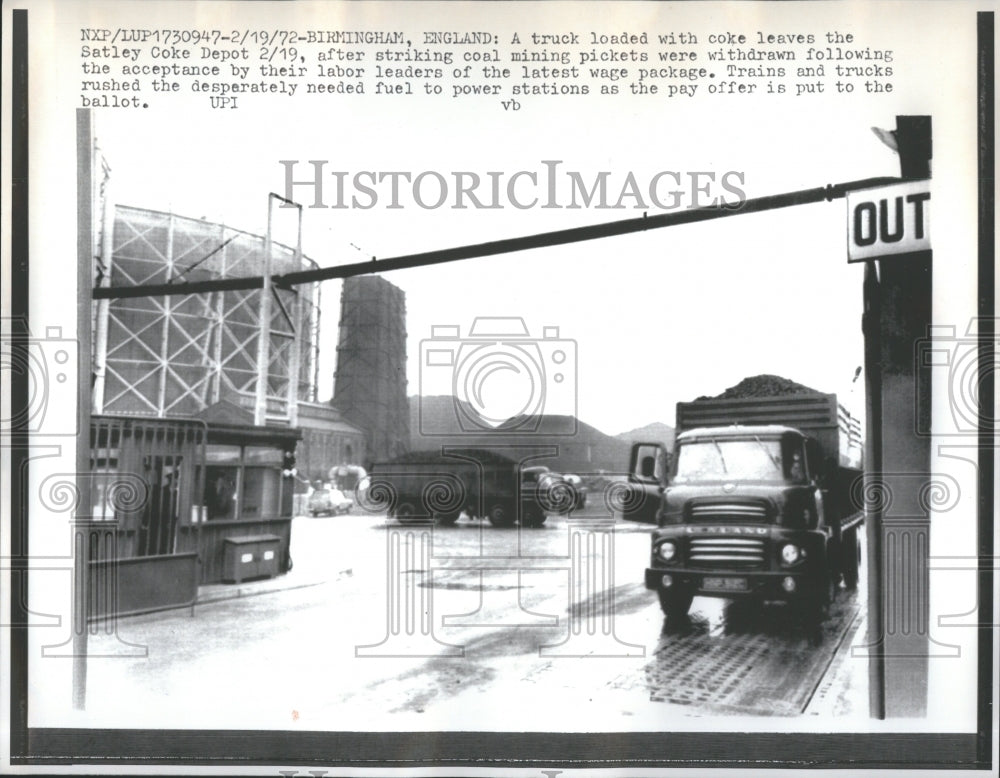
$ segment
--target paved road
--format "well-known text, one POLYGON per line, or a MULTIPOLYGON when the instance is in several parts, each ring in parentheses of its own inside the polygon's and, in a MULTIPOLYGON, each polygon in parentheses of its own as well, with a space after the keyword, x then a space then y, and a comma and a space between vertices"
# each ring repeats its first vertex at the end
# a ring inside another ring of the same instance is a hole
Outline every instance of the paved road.
POLYGON ((615 525, 587 512, 570 520, 552 517, 542 529, 501 529, 463 520, 453 527, 402 526, 370 515, 294 520, 292 539, 293 570, 286 583, 325 580, 320 584, 200 605, 193 610, 123 620, 116 634, 91 637, 91 652, 118 658, 93 658, 89 664, 87 724, 97 726, 315 729, 320 730, 457 730, 622 731, 698 728, 697 718, 719 714, 840 716, 859 712, 859 661, 833 661, 857 635, 862 616, 857 596, 842 590, 818 646, 782 606, 751 608, 696 597, 690 620, 675 625, 665 621, 654 596, 641 583, 649 545, 649 527, 627 523, 615 525), (146 657, 131 657, 122 640, 149 647, 146 657))

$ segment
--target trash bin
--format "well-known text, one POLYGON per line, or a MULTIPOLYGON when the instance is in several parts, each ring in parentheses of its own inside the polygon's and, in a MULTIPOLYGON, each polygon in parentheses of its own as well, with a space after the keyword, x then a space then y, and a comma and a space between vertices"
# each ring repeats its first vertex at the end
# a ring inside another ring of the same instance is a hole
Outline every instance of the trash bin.
POLYGON ((271 578, 279 573, 279 557, 281 537, 270 534, 255 535, 228 537, 224 539, 223 581, 239 583, 247 579, 264 577, 271 578))

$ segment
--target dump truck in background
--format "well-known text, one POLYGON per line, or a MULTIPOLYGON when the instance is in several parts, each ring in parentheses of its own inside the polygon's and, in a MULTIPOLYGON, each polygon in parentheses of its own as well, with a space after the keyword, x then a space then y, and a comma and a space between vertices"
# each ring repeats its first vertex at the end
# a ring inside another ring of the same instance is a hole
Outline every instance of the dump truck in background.
POLYGON ((402 523, 434 521, 446 525, 453 524, 464 514, 471 518, 486 518, 493 526, 509 527, 518 522, 525 527, 541 527, 549 514, 566 512, 574 507, 576 498, 574 488, 558 474, 543 466, 522 467, 514 460, 484 449, 448 448, 442 451, 424 451, 412 452, 387 462, 374 463, 367 480, 363 506, 369 512, 383 512, 402 523))
POLYGON ((664 453, 658 444, 637 443, 631 450, 630 480, 643 498, 634 518, 655 517, 650 563, 645 573, 645 587, 656 591, 667 619, 686 615, 695 596, 779 600, 801 606, 805 614, 820 621, 841 580, 847 588, 857 587, 860 559, 858 535, 864 512, 851 494, 862 473, 862 443, 859 423, 838 402, 836 396, 800 388, 805 390, 776 396, 740 396, 730 390, 729 396, 677 404, 677 436, 668 473, 664 453))

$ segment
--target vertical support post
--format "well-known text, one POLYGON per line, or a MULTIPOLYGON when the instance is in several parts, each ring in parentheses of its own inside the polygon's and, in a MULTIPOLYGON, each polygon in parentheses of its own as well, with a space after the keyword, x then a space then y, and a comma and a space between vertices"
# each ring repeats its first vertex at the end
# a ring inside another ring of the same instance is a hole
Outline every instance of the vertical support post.
MULTIPOLYGON (((301 339, 303 335, 302 318, 303 303, 299 289, 293 289, 292 309, 290 313, 293 328, 292 341, 290 345, 288 394, 287 398, 288 422, 290 427, 296 427, 298 423, 298 398, 301 345, 301 339)), ((298 212, 297 238, 295 254, 295 271, 301 270, 303 257, 302 242, 302 228, 303 214, 301 205, 296 205, 298 212)))
POLYGON ((85 476, 90 470, 91 344, 93 267, 94 257, 93 215, 93 173, 94 145, 93 111, 86 109, 77 109, 77 198, 78 202, 77 241, 78 264, 77 283, 78 305, 77 311, 78 365, 77 411, 79 424, 76 442, 77 506, 73 529, 73 550, 74 581, 72 605, 72 704, 75 709, 84 710, 86 703, 87 675, 87 645, 88 641, 87 610, 89 599, 88 511, 91 505, 90 482, 85 476))
POLYGON ((314 282, 311 286, 310 302, 311 330, 309 354, 311 383, 309 401, 318 402, 319 361, 318 356, 321 327, 320 297, 321 293, 319 282, 314 282))
MULTIPOLYGON (((862 328, 865 343, 864 366, 866 390, 866 418, 864 492, 867 496, 876 492, 878 474, 882 473, 881 418, 881 389, 880 294, 877 265, 874 260, 866 261, 863 288, 863 309, 862 328)), ((882 562, 882 506, 880 501, 872 499, 866 507, 866 564, 868 583, 868 645, 878 646, 884 621, 882 609, 882 593, 884 589, 882 562)), ((876 651, 869 655, 869 707, 872 718, 881 719, 885 718, 884 697, 884 661, 880 652, 876 651)))
MULTIPOLYGON (((224 334, 225 304, 226 291, 219 291, 216 303, 215 318, 213 325, 215 336, 213 363, 214 374, 212 389, 212 403, 218 403, 221 398, 221 389, 223 377, 222 356, 222 347, 224 334)), ((222 245, 220 263, 220 278, 227 278, 227 243, 225 239, 225 228, 223 224, 220 229, 220 240, 222 245)))
MULTIPOLYGON (((29 333, 27 324, 30 311, 29 198, 29 79, 28 10, 23 8, 11 10, 11 34, 10 77, 10 120, 9 128, 11 168, 9 241, 10 263, 4 270, 10 290, 10 330, 4 335, 10 338, 11 358, 24 359, 27 355, 29 333)), ((28 612, 29 581, 27 571, 12 572, 9 579, 10 588, 5 595, 10 603, 9 651, 4 660, 8 668, 29 667, 28 612)), ((9 524, 11 564, 28 566, 29 549, 27 478, 9 477, 9 524)), ((27 673, 9 672, 9 726, 9 755, 25 756, 29 753, 28 720, 28 703, 29 689, 27 673)), ((28 371, 11 370, 5 399, 11 411, 28 407, 31 389, 28 371)), ((8 474, 29 473, 29 449, 27 435, 12 435, 8 474)))
MULTIPOLYGON (((996 275, 995 110, 995 46, 994 11, 981 11, 977 14, 978 72, 977 87, 979 112, 978 135, 979 210, 978 217, 978 298, 979 336, 978 355, 979 383, 977 552, 979 581, 980 614, 992 614, 994 610, 994 593, 991 585, 995 577, 991 560, 995 553, 995 520, 996 498, 994 481, 996 461, 995 443, 997 342, 995 292, 996 275)), ((977 757, 985 764, 995 755, 992 738, 996 713, 992 693, 996 679, 991 664, 981 659, 979 680, 977 757)), ((980 657, 989 657, 996 647, 994 627, 988 618, 980 618, 978 649, 980 657)))
POLYGON ((270 328, 272 283, 271 274, 273 197, 269 196, 268 201, 267 228, 264 246, 263 271, 263 284, 260 295, 259 322, 257 357, 257 373, 254 422, 256 426, 264 426, 266 422, 268 366, 270 355, 270 328))
MULTIPOLYGON (((918 339, 925 338, 932 320, 932 253, 928 251, 880 259, 878 289, 878 403, 871 403, 877 418, 877 444, 881 449, 875 472, 892 507, 880 512, 869 531, 878 547, 872 549, 880 621, 874 624, 879 638, 870 642, 873 659, 881 668, 882 689, 872 689, 872 703, 882 694, 881 715, 887 718, 926 716, 929 639, 929 507, 920 499, 930 479, 931 441, 917 432, 930 427, 930 371, 918 369, 915 356, 918 339)), ((903 179, 917 179, 930 177, 931 121, 929 116, 898 116, 895 137, 903 179)))
MULTIPOLYGON (((221 297, 221 292, 207 292, 203 297, 204 318, 206 323, 201 356, 201 362, 205 370, 205 376, 200 385, 201 387, 199 401, 202 409, 216 402, 214 386, 217 386, 219 373, 218 351, 213 344, 219 339, 220 321, 215 315, 214 305, 213 301, 218 293, 221 297)), ((224 251, 225 225, 219 224, 219 251, 224 251)))
MULTIPOLYGON (((97 302, 97 312, 94 323, 94 346, 93 369, 94 373, 92 405, 93 412, 98 414, 103 413, 104 405, 109 320, 111 299, 102 299, 97 302)), ((113 240, 115 207, 111 200, 110 189, 110 176, 105 182, 102 203, 102 228, 100 252, 102 275, 99 286, 110 287, 113 268, 113 240)))
MULTIPOLYGON (((172 297, 168 295, 163 295, 163 322, 161 330, 161 341, 160 368, 157 405, 157 416, 163 418, 166 414, 166 386, 169 360, 170 340, 170 319, 172 307, 172 297)), ((172 211, 168 216, 168 231, 166 255, 166 280, 169 284, 174 274, 174 256, 173 249, 175 226, 175 220, 172 211)))

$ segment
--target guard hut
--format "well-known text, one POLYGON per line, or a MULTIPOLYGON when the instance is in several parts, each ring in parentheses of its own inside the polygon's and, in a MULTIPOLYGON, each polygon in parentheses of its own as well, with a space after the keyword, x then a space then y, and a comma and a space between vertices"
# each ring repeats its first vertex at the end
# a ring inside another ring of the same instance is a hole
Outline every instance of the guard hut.
POLYGON ((197 546, 200 562, 200 583, 239 582, 246 578, 282 574, 291 568, 289 552, 295 482, 289 471, 294 467, 294 451, 303 434, 299 428, 254 425, 251 412, 223 399, 197 415, 207 425, 207 436, 203 498, 204 517, 199 526, 197 546))
POLYGON ((91 475, 90 593, 88 619, 132 615, 195 604, 198 585, 282 574, 288 571, 294 483, 286 474, 294 465, 294 451, 302 433, 294 427, 254 427, 247 411, 224 401, 205 410, 203 419, 163 419, 92 414, 90 431, 91 475))

